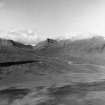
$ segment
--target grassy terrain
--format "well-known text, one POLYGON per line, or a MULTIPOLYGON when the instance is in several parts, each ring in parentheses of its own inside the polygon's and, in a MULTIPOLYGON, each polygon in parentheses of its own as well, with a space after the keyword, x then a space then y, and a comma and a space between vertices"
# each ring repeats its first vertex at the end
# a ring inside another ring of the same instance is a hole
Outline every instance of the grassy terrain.
POLYGON ((67 40, 59 41, 48 39, 42 42, 41 42, 36 46, 25 45, 20 43, 8 40, 8 41, 4 40, 0 40, 0 105, 105 105, 105 65, 105 48, 104 50, 105 43, 103 39, 104 38, 97 37, 99 38, 95 38, 75 41, 67 40))

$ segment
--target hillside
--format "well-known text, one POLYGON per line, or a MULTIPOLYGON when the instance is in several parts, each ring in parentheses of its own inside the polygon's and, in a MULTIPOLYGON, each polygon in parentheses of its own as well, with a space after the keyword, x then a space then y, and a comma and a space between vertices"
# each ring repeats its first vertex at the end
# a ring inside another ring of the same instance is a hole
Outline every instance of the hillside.
POLYGON ((23 44, 12 40, 0 39, 0 62, 5 62, 9 61, 14 62, 12 61, 24 60, 22 61, 27 60, 29 60, 30 59, 31 61, 34 56, 34 54, 32 50, 32 46, 30 45, 25 45, 23 44), (30 56, 27 56, 28 55, 30 56))
POLYGON ((60 40, 46 39, 46 40, 39 43, 36 46, 26 45, 23 44, 12 40, 7 40, 1 39, 0 42, 0 58, 1 58, 0 62, 11 61, 18 61, 33 60, 37 58, 53 59, 57 59, 58 60, 67 62, 71 61, 75 63, 89 63, 101 65, 104 65, 105 60, 104 55, 105 57, 105 42, 103 37, 94 37, 89 39, 75 40, 76 41, 68 40, 60 40))
POLYGON ((35 50, 35 54, 40 56, 53 57, 60 59, 69 61, 72 60, 75 62, 80 63, 91 63, 95 64, 104 65, 105 60, 103 56, 105 56, 105 42, 104 38, 99 36, 100 37, 96 36, 98 37, 93 37, 88 39, 74 40, 74 41, 67 39, 69 40, 58 40, 57 43, 53 43, 52 45, 48 47, 49 43, 44 43, 48 41, 47 40, 43 43, 41 43, 41 47, 36 45, 37 46, 35 50))
POLYGON ((104 54, 104 40, 100 37, 95 38, 82 40, 71 41, 71 40, 59 40, 48 39, 44 41, 39 43, 35 46, 27 45, 21 44, 23 43, 16 42, 12 40, 7 40, 1 39, 0 42, 1 43, 0 46, 1 46, 0 51, 0 65, 1 71, 0 69, 1 75, 1 79, 7 75, 9 74, 10 75, 13 70, 14 73, 14 69, 15 70, 19 72, 27 73, 36 75, 37 74, 46 75, 46 73, 49 75, 54 73, 55 74, 70 72, 100 72, 98 71, 103 72, 103 66, 102 68, 100 67, 102 65, 104 65, 104 58, 102 58, 102 54, 104 54), (90 48, 92 51, 93 52, 89 52, 90 48), (99 67, 94 65, 101 65, 99 67), (100 48, 103 51, 99 51, 100 48), (98 55, 100 56, 95 56, 98 55), (84 70, 86 69, 87 71, 84 70), (86 53, 86 57, 85 55, 86 53))
POLYGON ((94 105, 98 105, 95 99, 93 102, 93 99, 89 99, 88 95, 93 95, 90 97, 95 98, 93 97, 98 97, 102 99, 103 100, 98 102, 104 102, 102 97, 100 96, 105 96, 104 92, 105 84, 105 58, 104 60, 105 52, 104 54, 105 48, 104 49, 105 44, 104 39, 101 37, 95 37, 90 39, 76 40, 75 41, 69 40, 62 40, 46 39, 46 40, 39 43, 35 46, 27 45, 12 40, 8 40, 0 39, 0 105, 28 105, 26 104, 33 105, 49 105, 50 102, 51 104, 52 105, 58 105, 62 104, 67 105, 82 105, 80 104, 86 105, 90 102, 94 105), (100 97, 97 95, 99 91, 100 97), (100 92, 103 91, 102 93, 100 92), (81 101, 78 100, 80 99, 81 101))

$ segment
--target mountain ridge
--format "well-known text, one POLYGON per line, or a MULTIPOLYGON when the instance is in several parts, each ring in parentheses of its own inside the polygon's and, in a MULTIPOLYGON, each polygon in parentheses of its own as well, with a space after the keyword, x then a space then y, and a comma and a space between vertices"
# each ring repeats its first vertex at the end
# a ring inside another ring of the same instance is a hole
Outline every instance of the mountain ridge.
POLYGON ((59 40, 51 39, 49 38, 45 40, 40 42, 35 46, 30 45, 26 45, 22 43, 18 42, 12 40, 0 39, 0 48, 1 54, 0 52, 1 61, 5 59, 6 60, 13 60, 17 59, 32 60, 36 58, 36 57, 49 58, 60 59, 66 61, 75 59, 75 60, 80 62, 81 60, 86 61, 90 60, 90 62, 98 62, 98 63, 101 62, 100 65, 104 59, 105 58, 101 56, 105 56, 105 41, 103 37, 93 37, 93 38, 78 40, 73 41, 69 40, 59 40), (96 61, 91 58, 97 59, 96 61), (99 62, 97 61, 99 60, 99 62))

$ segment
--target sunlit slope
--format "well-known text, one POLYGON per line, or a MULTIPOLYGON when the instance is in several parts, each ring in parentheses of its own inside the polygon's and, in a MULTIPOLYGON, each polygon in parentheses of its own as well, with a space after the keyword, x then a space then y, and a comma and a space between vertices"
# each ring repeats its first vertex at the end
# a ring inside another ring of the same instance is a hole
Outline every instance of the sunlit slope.
POLYGON ((94 38, 85 39, 77 40, 71 41, 73 40, 60 40, 55 43, 55 39, 54 42, 51 42, 47 40, 44 42, 38 47, 38 44, 35 50, 35 54, 42 56, 51 57, 60 58, 58 59, 65 60, 70 61, 70 60, 75 62, 76 63, 91 63, 95 64, 104 65, 105 59, 105 41, 103 37, 92 37, 94 38))

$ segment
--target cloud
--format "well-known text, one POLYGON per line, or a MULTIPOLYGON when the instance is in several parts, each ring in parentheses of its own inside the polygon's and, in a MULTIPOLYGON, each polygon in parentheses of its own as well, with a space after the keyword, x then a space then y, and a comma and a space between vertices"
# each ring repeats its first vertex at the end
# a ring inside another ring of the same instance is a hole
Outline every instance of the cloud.
POLYGON ((1 31, 0 29, 0 38, 10 39, 16 41, 26 44, 29 44, 34 45, 39 42, 43 40, 44 38, 45 40, 45 37, 36 32, 34 32, 31 30, 19 30, 5 31, 1 31))
POLYGON ((32 44, 36 43, 37 37, 38 35, 33 32, 29 31, 31 32, 25 31, 21 31, 15 32, 11 31, 13 32, 8 32, 7 35, 8 38, 13 40, 21 42, 27 44, 32 44))
POLYGON ((0 8, 3 8, 5 6, 5 2, 2 0, 0 0, 0 8))

